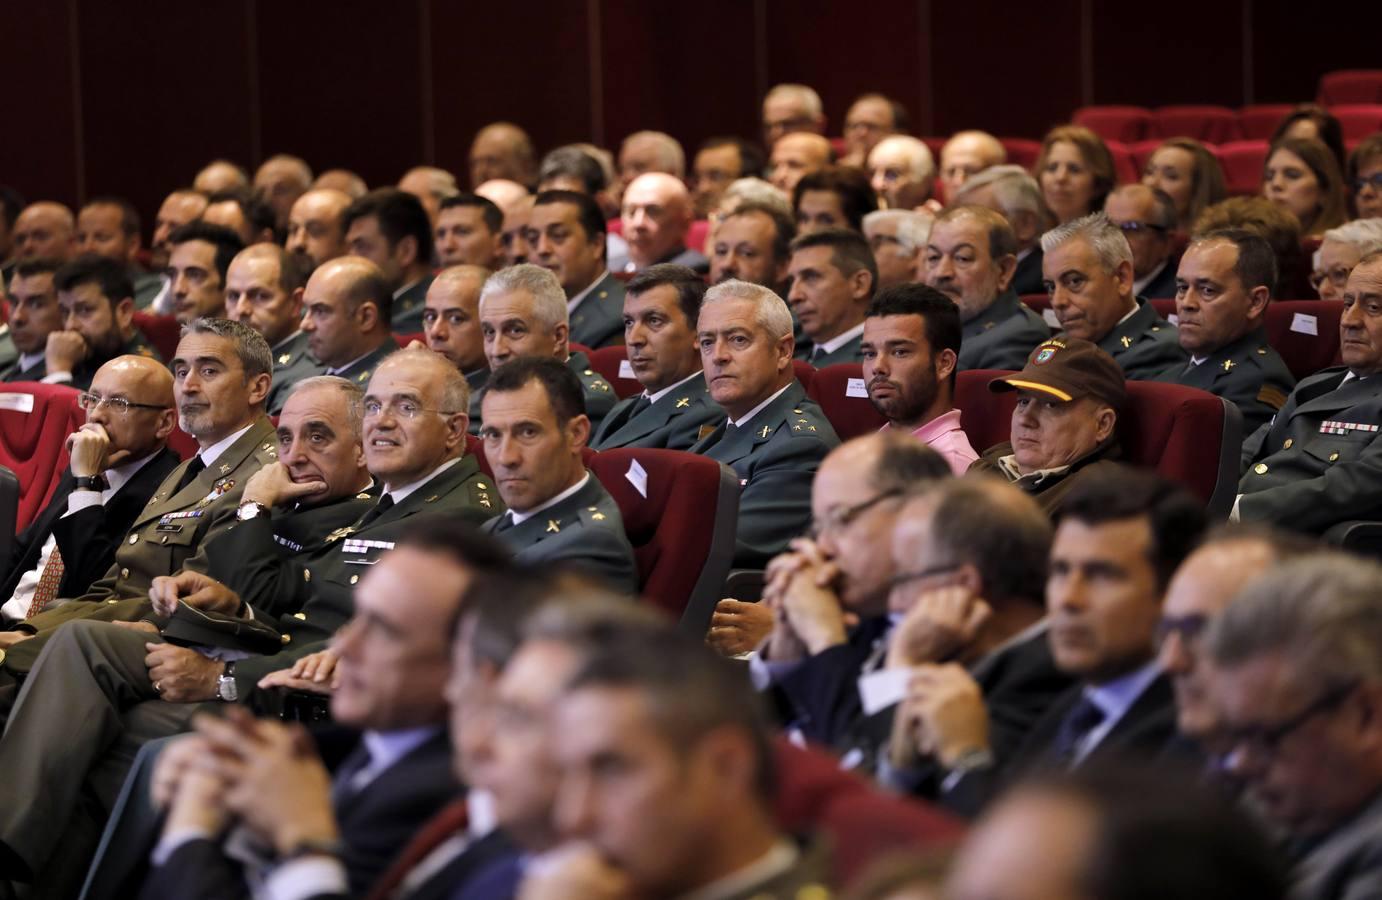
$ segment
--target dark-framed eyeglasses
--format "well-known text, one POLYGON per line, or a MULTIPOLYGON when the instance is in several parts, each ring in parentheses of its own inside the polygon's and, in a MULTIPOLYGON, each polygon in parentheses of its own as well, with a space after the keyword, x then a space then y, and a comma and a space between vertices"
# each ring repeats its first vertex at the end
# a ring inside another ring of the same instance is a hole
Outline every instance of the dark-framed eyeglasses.
POLYGON ((128 414, 130 409, 166 410, 172 408, 168 406, 133 402, 121 397, 105 397, 89 392, 84 392, 78 395, 78 403, 81 409, 87 413, 91 413, 103 405, 120 415, 128 414))
POLYGON ((1356 178, 1352 181, 1352 185, 1354 193, 1359 193, 1366 187, 1371 186, 1375 191, 1382 192, 1382 170, 1369 176, 1356 178))
POLYGON ((1352 680, 1324 693, 1296 713, 1275 724, 1221 729, 1214 737, 1213 742, 1220 759, 1224 759, 1235 753, 1247 752, 1259 759, 1271 758, 1278 750, 1283 741, 1313 718, 1337 707, 1358 687, 1360 681, 1352 680))
POLYGON ((902 489, 892 489, 878 494, 857 504, 846 507, 837 507, 831 510, 820 520, 813 520, 809 533, 812 539, 817 539, 826 532, 839 532, 854 522, 867 510, 884 501, 902 495, 902 489))
POLYGON ((1114 223, 1118 228, 1126 234, 1136 234, 1145 231, 1155 232, 1161 234, 1167 233, 1170 230, 1165 226, 1148 223, 1130 221, 1114 223))

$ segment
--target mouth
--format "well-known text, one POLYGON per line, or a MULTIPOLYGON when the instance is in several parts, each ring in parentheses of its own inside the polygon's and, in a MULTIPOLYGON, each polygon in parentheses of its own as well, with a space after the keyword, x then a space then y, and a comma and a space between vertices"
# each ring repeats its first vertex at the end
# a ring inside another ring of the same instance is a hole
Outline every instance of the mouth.
POLYGON ((898 392, 898 386, 889 381, 878 380, 869 384, 868 389, 869 396, 891 396, 898 392))
POLYGON ((369 446, 374 449, 392 449, 400 446, 400 442, 384 437, 375 437, 370 439, 369 446))

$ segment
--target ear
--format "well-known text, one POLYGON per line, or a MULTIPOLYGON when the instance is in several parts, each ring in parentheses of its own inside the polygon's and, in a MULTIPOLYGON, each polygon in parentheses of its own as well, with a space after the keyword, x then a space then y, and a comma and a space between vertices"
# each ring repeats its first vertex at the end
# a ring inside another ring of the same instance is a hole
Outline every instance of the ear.
POLYGON ((692 759, 707 778, 708 783, 716 788, 723 802, 738 804, 754 793, 756 777, 756 762, 754 749, 748 736, 741 729, 723 726, 704 734, 691 751, 692 759))
POLYGON ((795 342, 794 337, 790 332, 777 341, 777 351, 778 363, 777 370, 779 373, 792 368, 795 348, 795 342))
POLYGON ((381 318, 379 309, 376 303, 372 301, 366 301, 359 304, 355 312, 356 318, 362 333, 366 333, 374 331, 381 326, 381 318))
POLYGON ((177 425, 177 415, 176 410, 171 408, 162 411, 159 415, 156 426, 155 435, 156 439, 160 442, 164 442, 172 432, 177 425))
POLYGON ((1112 274, 1119 284, 1120 288, 1120 294, 1125 295, 1132 295, 1133 291, 1134 274, 1133 265, 1131 261, 1126 260, 1119 263, 1112 274))
POLYGON ((933 356, 933 363, 936 377, 938 381, 947 382, 955 371, 958 363, 958 356, 953 350, 945 349, 933 356))
POLYGON ((303 300, 305 293, 305 288, 299 287, 293 291, 289 299, 289 304, 294 319, 301 319, 303 315, 303 300))
POLYGON ((591 427, 589 416, 582 414, 571 418, 565 428, 568 444, 574 450, 578 451, 587 445, 590 437, 591 427))
POLYGON ((418 245, 415 237, 408 235, 400 239, 393 249, 393 255, 400 265, 405 269, 418 261, 418 245))
POLYGON ((861 268, 848 277, 848 282, 853 299, 867 302, 873 290, 873 276, 867 268, 861 268))
POLYGON ((1265 312, 1270 299, 1270 290, 1266 285, 1255 287, 1248 295, 1248 304, 1247 317, 1249 321, 1259 322, 1265 317, 1265 312))
POLYGON ((552 332, 554 347, 554 351, 559 359, 563 360, 570 354, 569 339, 569 323, 562 322, 553 327, 552 332))
POLYGON ((983 597, 984 583, 981 573, 975 566, 969 563, 964 563, 954 573, 955 583, 969 591, 974 597, 983 597))
POLYGON ((1013 254, 1009 254, 1002 257, 998 260, 999 276, 997 284, 997 288, 999 293, 1006 291, 1009 287, 1015 274, 1017 266, 1017 257, 1013 254))
POLYGON ((248 380, 247 387, 247 397, 250 407, 261 407, 265 402, 271 386, 271 376, 267 373, 262 373, 248 380))
POLYGON ((126 298, 121 300, 113 306, 113 314, 116 326, 122 336, 130 334, 133 326, 133 314, 135 310, 133 298, 126 298))
POLYGON ((1101 405, 1096 416, 1096 436, 1101 444, 1112 436, 1116 427, 1117 412, 1111 407, 1106 405, 1101 405))
POLYGON ((458 447, 464 447, 468 431, 469 419, 468 412, 463 411, 454 413, 447 417, 447 434, 445 445, 449 450, 458 447))

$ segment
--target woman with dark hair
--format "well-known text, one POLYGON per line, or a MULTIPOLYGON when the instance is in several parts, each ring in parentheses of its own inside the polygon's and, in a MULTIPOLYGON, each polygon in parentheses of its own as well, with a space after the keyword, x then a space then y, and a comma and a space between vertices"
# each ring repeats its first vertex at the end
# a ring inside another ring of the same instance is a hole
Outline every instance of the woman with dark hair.
POLYGON ((1347 166, 1347 184, 1354 218, 1363 219, 1382 217, 1382 131, 1366 137, 1350 155, 1347 166))
POLYGON ((1060 225, 1102 209, 1106 198, 1116 182, 1113 158, 1103 140, 1091 130, 1077 125, 1063 125, 1052 129, 1045 137, 1033 173, 1039 182, 1044 200, 1060 225))
POLYGON ((1262 185, 1263 196, 1294 215, 1300 221, 1303 236, 1314 237, 1346 221, 1346 199, 1341 171, 1328 147, 1318 140, 1305 138, 1284 138, 1271 147, 1264 170, 1262 185))
POLYGON ((1341 122, 1324 107, 1310 102, 1299 105, 1280 121, 1269 142, 1274 146, 1283 138, 1304 138, 1318 140, 1327 146, 1342 170, 1345 160, 1345 147, 1341 122))
POLYGON ((1188 233, 1196 218, 1208 207, 1223 200, 1226 195, 1225 179, 1217 157, 1198 141, 1185 137, 1167 139, 1154 151, 1145 168, 1142 178, 1143 185, 1163 191, 1175 202, 1179 230, 1188 233))

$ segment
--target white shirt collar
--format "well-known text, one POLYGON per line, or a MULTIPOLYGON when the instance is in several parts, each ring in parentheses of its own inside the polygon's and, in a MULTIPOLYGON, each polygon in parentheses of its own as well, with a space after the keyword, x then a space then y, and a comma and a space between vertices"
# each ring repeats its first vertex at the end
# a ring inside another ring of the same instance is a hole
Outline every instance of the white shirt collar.
POLYGON ((645 389, 642 396, 647 397, 651 403, 655 403, 662 398, 686 383, 703 374, 702 371, 698 370, 685 378, 655 393, 651 394, 645 389))
POLYGON ((1138 295, 1142 294, 1147 285, 1151 283, 1155 278, 1159 276, 1169 263, 1169 259, 1164 261, 1143 278, 1135 279, 1133 286, 1133 291, 1134 295, 1138 295))
POLYGON ((520 524, 535 515, 563 501, 579 492, 590 480, 590 474, 588 470, 579 481, 555 496, 525 512, 520 512, 510 507, 509 513, 515 526, 520 524))
POLYGON ((1016 256, 1018 262, 1020 263, 1024 260, 1036 249, 1039 244, 1033 244, 1033 245, 1023 250, 1019 250, 1016 256))
POLYGON ((351 368, 375 351, 371 350, 349 362, 341 366, 333 367, 328 368, 323 374, 330 375, 336 375, 351 368))
POLYGON ((1077 749, 1076 760, 1081 759, 1101 743, 1108 734, 1127 713, 1162 671, 1157 660, 1153 659, 1140 668, 1109 682, 1096 686, 1089 685, 1084 688, 1084 696, 1105 715, 1103 720, 1089 732, 1077 749))
POLYGON ((32 354, 25 354, 21 353, 18 358, 18 371, 23 371, 31 368, 44 360, 45 356, 45 352, 42 350, 32 354))
POLYGON ((730 419, 730 424, 741 428, 755 417, 760 412, 775 400, 790 387, 795 382, 793 381, 784 386, 766 399, 738 420, 730 419))
POLYGON ((456 464, 463 458, 458 456, 443 463, 421 479, 396 488, 389 488, 384 492, 392 498, 395 504, 400 503, 415 491, 432 479, 456 464))
POLYGON ((814 346, 822 349, 824 353, 832 353, 856 337, 861 336, 864 328, 864 323, 860 322, 858 325, 823 343, 816 343, 814 346))
POLYGON ((1141 309, 1141 305, 1134 299, 1132 309, 1121 318, 1115 326, 1123 324, 1133 316, 1141 309))
POLYGON ((398 299, 422 281, 421 277, 401 287, 393 293, 393 299, 398 299))
POLYGON ((592 283, 568 300, 568 315, 573 314, 582 301, 609 275, 609 270, 606 268, 592 283))
POLYGON ((294 331, 289 335, 280 341, 271 348, 271 352, 275 352, 289 344, 302 334, 301 328, 294 331))
POLYGON ((438 734, 441 730, 439 726, 433 725, 393 731, 365 731, 362 735, 362 740, 369 753, 369 763, 365 770, 368 774, 367 778, 371 780, 386 771, 418 747, 438 734))
POLYGON ((108 484, 107 490, 103 491, 103 502, 108 502, 111 497, 163 449, 162 447, 137 460, 127 462, 117 467, 105 470, 103 474, 108 484))
POLYGON ((680 900, 721 900, 725 898, 742 896, 751 888, 788 871, 797 861, 800 852, 789 841, 779 840, 764 854, 752 863, 713 882, 684 895, 680 900))
POLYGON ((254 425, 246 426, 211 446, 200 450, 197 455, 202 461, 204 466, 208 468, 243 435, 254 425))

